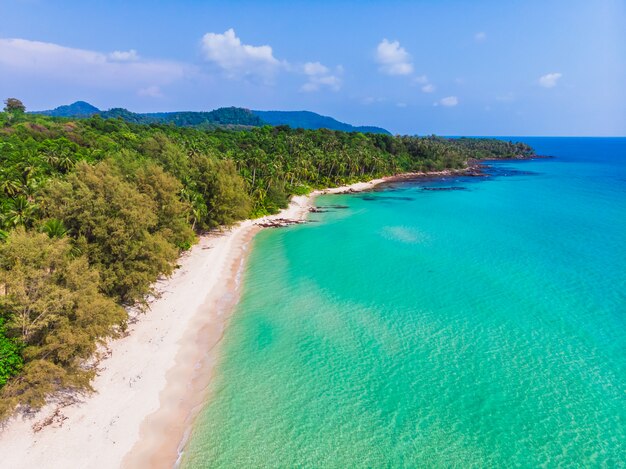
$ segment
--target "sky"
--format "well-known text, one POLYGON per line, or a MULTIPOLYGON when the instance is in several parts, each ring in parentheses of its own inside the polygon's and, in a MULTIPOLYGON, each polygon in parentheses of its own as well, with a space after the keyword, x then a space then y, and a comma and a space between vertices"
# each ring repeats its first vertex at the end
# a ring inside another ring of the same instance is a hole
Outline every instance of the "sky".
POLYGON ((310 110, 356 125, 377 125, 399 134, 542 136, 626 136, 626 0, 560 0, 456 1, 451 0, 375 1, 264 1, 120 0, 94 1, 0 0, 0 98, 17 97, 31 110, 45 110, 82 99, 102 109, 121 107, 137 112, 178 111, 205 111, 229 105, 261 110, 310 110))

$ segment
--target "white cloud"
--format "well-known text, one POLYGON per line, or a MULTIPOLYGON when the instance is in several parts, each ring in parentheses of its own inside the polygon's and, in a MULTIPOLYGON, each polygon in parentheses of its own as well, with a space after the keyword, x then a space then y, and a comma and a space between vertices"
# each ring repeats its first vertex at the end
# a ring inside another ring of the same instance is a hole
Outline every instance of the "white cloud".
POLYGON ((380 65, 379 70, 383 73, 390 75, 410 75, 413 71, 413 67, 410 56, 405 49, 401 47, 398 41, 391 42, 384 38, 378 45, 376 51, 376 62, 380 65))
POLYGON ((396 105, 398 108, 405 108, 407 107, 407 103, 403 102, 400 102, 396 103, 396 105))
POLYGON ((256 45, 243 44, 232 27, 222 34, 216 33, 206 33, 202 39, 202 48, 206 60, 214 64, 230 78, 259 77, 267 84, 271 84, 273 76, 280 71, 296 74, 301 74, 307 76, 307 81, 301 86, 300 91, 311 92, 325 88, 337 91, 341 87, 343 67, 339 66, 332 70, 319 62, 307 62, 303 65, 292 64, 285 60, 280 60, 275 57, 271 45, 256 45))
POLYGON ((485 42, 487 38, 487 34, 484 32, 477 32, 474 36, 474 40, 478 43, 480 43, 485 42))
POLYGON ((319 62, 306 62, 302 68, 302 72, 307 76, 308 80, 301 88, 301 91, 308 92, 314 92, 325 86, 334 91, 338 91, 341 86, 341 80, 340 76, 344 69, 340 66, 336 68, 335 72, 331 72, 329 68, 319 62))
POLYGON ((421 75, 413 78, 413 82, 414 84, 421 85, 421 88, 422 92, 427 93, 431 93, 435 91, 435 86, 431 83, 429 81, 428 77, 425 75, 421 75))
POLYGON ((205 34, 202 39, 202 46, 206 59, 215 64, 231 76, 257 74, 264 75, 272 74, 281 66, 281 62, 274 57, 272 48, 268 45, 257 46, 242 44, 241 40, 236 35, 235 31, 231 28, 222 34, 212 33, 205 34))
POLYGON ((164 61, 141 60, 137 54, 115 52, 111 54, 67 47, 51 43, 18 39, 0 39, 0 69, 17 77, 29 77, 57 81, 65 83, 106 88, 146 87, 167 84, 183 78, 190 68, 180 63, 164 61), (119 61, 120 57, 134 57, 134 60, 119 61), (111 57, 115 54, 117 59, 111 57))
POLYGON ((450 96, 440 99, 437 103, 436 101, 435 105, 440 105, 446 107, 453 107, 458 105, 458 98, 455 96, 450 96))
POLYGON ((139 60, 139 56, 136 50, 132 49, 126 51, 115 51, 109 54, 108 56, 111 60, 116 61, 122 62, 131 61, 135 61, 139 60))
POLYGON ((552 88, 556 86, 558 81, 562 76, 562 74, 557 72, 553 72, 555 73, 549 73, 540 77, 539 80, 539 84, 543 87, 548 88, 552 88))
POLYGON ((144 88, 139 89, 137 93, 140 96, 148 97, 157 98, 163 97, 163 94, 159 86, 152 85, 144 88))
POLYGON ((319 62, 308 62, 304 64, 303 69, 305 74, 310 76, 321 75, 327 74, 329 71, 328 67, 325 66, 319 62))

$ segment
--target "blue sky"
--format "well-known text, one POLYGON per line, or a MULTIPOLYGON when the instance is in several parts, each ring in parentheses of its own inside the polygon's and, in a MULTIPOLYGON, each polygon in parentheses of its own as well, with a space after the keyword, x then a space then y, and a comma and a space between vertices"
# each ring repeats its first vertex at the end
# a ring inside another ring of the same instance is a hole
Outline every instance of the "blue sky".
POLYGON ((90 1, 0 0, 0 95, 20 97, 30 110, 45 109, 83 99, 101 108, 124 107, 134 111, 208 110, 231 105, 264 110, 311 110, 355 124, 381 125, 395 133, 457 135, 626 135, 626 2, 622 0, 514 1, 270 1, 90 1))

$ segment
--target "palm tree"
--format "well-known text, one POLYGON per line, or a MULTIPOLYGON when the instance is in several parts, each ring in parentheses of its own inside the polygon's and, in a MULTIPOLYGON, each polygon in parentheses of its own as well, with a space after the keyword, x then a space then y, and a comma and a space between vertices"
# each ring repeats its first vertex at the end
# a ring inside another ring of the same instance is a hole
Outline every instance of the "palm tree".
POLYGON ((185 188, 181 190, 180 199, 188 205, 188 220, 192 225, 192 229, 195 229, 196 224, 200 221, 204 220, 208 214, 208 209, 204 197, 198 192, 185 188))
POLYGON ((68 233, 68 229, 65 226, 62 220, 52 218, 48 220, 43 223, 40 229, 42 232, 47 234, 51 238, 63 238, 68 233))
POLYGON ((0 182, 0 188, 7 196, 12 197, 16 195, 21 191, 22 187, 20 183, 17 179, 12 178, 11 175, 1 174, 0 177, 2 179, 0 182))
POLYGON ((21 195, 8 201, 6 205, 7 210, 5 212, 5 224, 13 227, 22 225, 26 226, 32 222, 36 207, 35 205, 28 201, 27 197, 21 195))
POLYGON ((8 197, 12 197, 18 194, 22 191, 22 185, 20 182, 20 177, 13 172, 5 171, 0 170, 0 191, 4 192, 8 197))

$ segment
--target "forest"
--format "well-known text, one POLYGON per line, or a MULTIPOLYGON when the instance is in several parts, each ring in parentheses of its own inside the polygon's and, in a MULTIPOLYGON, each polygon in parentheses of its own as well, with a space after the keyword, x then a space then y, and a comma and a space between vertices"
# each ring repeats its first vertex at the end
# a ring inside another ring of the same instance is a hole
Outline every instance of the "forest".
POLYGON ((339 121, 333 118, 308 111, 253 111, 248 109, 236 107, 225 107, 206 112, 191 111, 175 112, 136 113, 123 108, 115 108, 104 111, 84 101, 78 101, 68 105, 60 106, 54 109, 41 111, 31 111, 31 113, 54 117, 85 118, 91 117, 97 114, 105 119, 112 118, 120 118, 128 122, 136 124, 170 124, 180 127, 186 126, 206 129, 225 128, 243 130, 252 127, 287 125, 294 128, 317 129, 322 128, 352 132, 382 133, 391 135, 388 131, 379 127, 369 126, 360 126, 356 127, 339 121))
POLYGON ((0 117, 0 417, 41 407, 49 397, 61 392, 88 391, 95 372, 88 364, 100 344, 125 332, 127 318, 125 306, 142 304, 158 276, 171 274, 180 253, 193 245, 199 233, 281 210, 293 194, 306 194, 312 190, 400 173, 465 167, 470 159, 533 157, 533 149, 525 144, 492 139, 451 139, 432 136, 421 137, 263 126, 243 130, 182 127, 171 124, 134 124, 119 118, 104 119, 100 116, 78 119, 28 114, 19 100, 9 98, 0 117))

